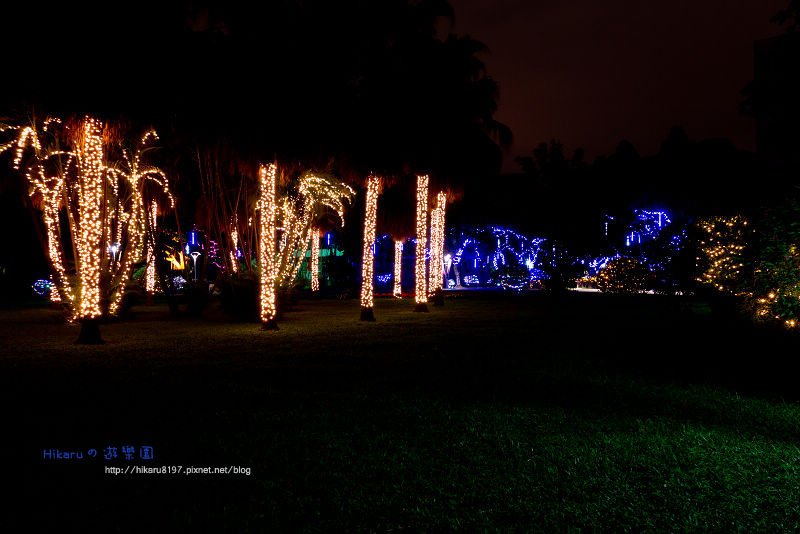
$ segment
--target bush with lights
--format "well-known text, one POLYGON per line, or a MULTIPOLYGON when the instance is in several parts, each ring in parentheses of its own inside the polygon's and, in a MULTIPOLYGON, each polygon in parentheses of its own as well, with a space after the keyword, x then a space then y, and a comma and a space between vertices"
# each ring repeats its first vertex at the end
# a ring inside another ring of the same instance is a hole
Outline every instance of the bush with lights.
POLYGON ((757 322, 779 322, 790 329, 800 325, 800 202, 796 199, 791 199, 783 205, 768 211, 758 225, 757 258, 754 263, 752 291, 747 293, 748 301, 757 322))
POLYGON ((697 282, 712 287, 722 293, 737 295, 744 295, 749 290, 745 287, 749 278, 748 274, 752 263, 752 248, 754 228, 748 219, 740 215, 699 218, 696 222, 696 229, 698 233, 697 253, 697 282))
POLYGON ((605 268, 599 272, 596 278, 597 287, 604 292, 630 294, 642 292, 647 289, 648 285, 652 278, 652 274, 647 267, 634 258, 626 257, 620 257, 609 261, 605 268))

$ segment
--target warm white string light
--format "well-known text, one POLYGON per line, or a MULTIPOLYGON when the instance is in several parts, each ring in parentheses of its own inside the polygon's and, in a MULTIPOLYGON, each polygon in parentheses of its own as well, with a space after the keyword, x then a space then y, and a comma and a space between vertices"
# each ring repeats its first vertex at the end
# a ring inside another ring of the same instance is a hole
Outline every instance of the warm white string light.
POLYGON ((260 316, 263 329, 277 329, 276 316, 275 273, 275 220, 277 208, 275 199, 276 187, 276 164, 265 165, 262 164, 259 169, 259 197, 258 201, 259 215, 259 233, 258 240, 260 279, 260 316))
POLYGON ((394 243, 394 282, 393 295, 397 298, 402 298, 402 262, 403 242, 397 239, 394 243))
POLYGON ((288 196, 282 199, 277 214, 280 219, 281 244, 276 262, 276 287, 285 287, 293 284, 306 256, 312 233, 312 227, 319 216, 325 214, 330 210, 336 214, 343 226, 345 205, 354 197, 355 191, 349 186, 332 177, 319 176, 307 171, 300 179, 296 196, 288 196))
POLYGON ((174 200, 169 189, 168 180, 163 170, 142 164, 142 157, 149 143, 159 139, 155 130, 148 130, 141 137, 134 151, 122 149, 122 165, 106 168, 112 194, 107 194, 107 209, 106 236, 115 235, 116 247, 120 249, 120 260, 112 262, 109 313, 113 315, 117 314, 121 305, 125 284, 132 274, 134 265, 139 261, 145 251, 147 220, 150 216, 145 206, 144 197, 145 183, 152 183, 158 186, 172 208, 174 208, 174 200), (130 190, 127 196, 121 195, 121 189, 130 190), (116 224, 116 232, 112 234, 113 225, 116 224), (121 188, 121 184, 127 184, 125 188, 121 188))
POLYGON ((365 216, 362 246, 362 283, 360 300, 361 304, 361 320, 367 320, 374 321, 373 303, 374 263, 373 247, 375 242, 377 207, 377 202, 379 193, 380 179, 376 175, 367 176, 367 187, 365 205, 365 216))
MULTIPOLYGON (((443 277, 445 228, 446 200, 446 194, 440 191, 437 195, 436 219, 435 230, 436 240, 432 237, 431 241, 430 284, 429 291, 434 292, 440 292, 443 288, 443 277)), ((432 220, 431 227, 433 237, 434 224, 432 220)))
POLYGON ((102 313, 100 287, 104 232, 102 215, 104 186, 103 148, 101 135, 102 125, 98 120, 86 116, 83 124, 82 133, 77 153, 79 169, 78 196, 78 238, 77 242, 80 288, 80 297, 77 311, 78 319, 89 320, 99 319, 102 313))
POLYGON ((238 249, 238 232, 234 226, 230 233, 231 241, 232 239, 233 249, 228 253, 230 254, 231 268, 233 273, 238 273, 239 269, 239 263, 237 255, 238 249))
POLYGON ((62 301, 62 300, 59 294, 58 289, 53 281, 53 277, 51 275, 50 280, 50 299, 51 303, 59 305, 62 301))
POLYGON ((150 229, 152 238, 150 243, 148 244, 146 258, 146 274, 145 281, 148 298, 151 298, 155 291, 156 266, 155 255, 155 247, 157 223, 157 212, 158 206, 156 201, 153 201, 151 205, 150 216, 150 229))
POLYGON ((311 284, 311 289, 313 293, 319 291, 319 231, 317 228, 313 228, 311 234, 311 253, 310 262, 311 284))
POLYGON ((428 192, 428 186, 429 178, 426 174, 417 176, 416 221, 416 240, 415 291, 416 311, 428 311, 427 304, 426 267, 426 247, 428 192))
POLYGON ((154 182, 166 195, 173 208, 174 200, 170 194, 166 176, 161 170, 141 165, 141 157, 148 142, 158 138, 154 131, 146 132, 133 152, 123 148, 112 154, 122 154, 120 159, 107 163, 107 151, 102 137, 103 123, 86 116, 77 129, 71 129, 66 124, 60 129, 51 127, 62 123, 57 119, 47 118, 38 132, 35 126, 19 127, 0 125, 0 131, 15 131, 18 135, 14 141, 0 145, 0 152, 14 147, 14 168, 20 168, 25 162, 25 175, 31 187, 31 194, 41 197, 48 250, 55 291, 72 319, 81 320, 84 324, 79 341, 100 342, 97 325, 87 326, 106 313, 117 314, 134 265, 141 259, 146 247, 145 237, 148 216, 143 197, 145 182, 154 182), (64 252, 65 245, 60 234, 60 212, 64 208, 75 251, 75 268, 77 276, 70 280, 65 269, 64 252), (59 148, 72 146, 72 151, 59 148), (49 141, 43 145, 39 138, 49 141))
POLYGON ((430 235, 428 280, 427 283, 429 296, 437 290, 437 279, 438 271, 442 270, 436 268, 441 263, 438 246, 439 242, 439 238, 438 234, 440 227, 439 221, 441 213, 440 208, 436 207, 430 212, 430 235))

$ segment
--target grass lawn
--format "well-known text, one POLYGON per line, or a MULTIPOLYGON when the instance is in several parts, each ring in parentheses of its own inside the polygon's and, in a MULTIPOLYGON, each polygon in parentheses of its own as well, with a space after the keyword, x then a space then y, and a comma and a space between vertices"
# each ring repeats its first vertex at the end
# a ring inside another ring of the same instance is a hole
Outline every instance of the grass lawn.
POLYGON ((278 332, 261 332, 256 324, 230 323, 212 312, 202 319, 170 318, 164 306, 140 307, 132 320, 103 326, 106 346, 73 346, 78 328, 61 324, 58 312, 41 309, 0 310, 0 392, 8 471, 23 475, 17 495, 41 511, 14 515, 25 522, 49 524, 57 533, 73 523, 100 530, 258 532, 271 528, 319 530, 478 529, 515 527, 521 529, 800 530, 800 390, 797 386, 798 339, 713 315, 705 303, 675 298, 573 295, 554 301, 542 295, 510 296, 475 293, 451 299, 428 314, 413 313, 411 301, 377 300, 375 324, 358 322, 358 301, 306 300, 287 313, 278 332), (155 461, 43 461, 42 449, 82 450, 125 444, 154 446, 155 461), (249 466, 252 475, 108 475, 103 467, 132 465, 249 466))

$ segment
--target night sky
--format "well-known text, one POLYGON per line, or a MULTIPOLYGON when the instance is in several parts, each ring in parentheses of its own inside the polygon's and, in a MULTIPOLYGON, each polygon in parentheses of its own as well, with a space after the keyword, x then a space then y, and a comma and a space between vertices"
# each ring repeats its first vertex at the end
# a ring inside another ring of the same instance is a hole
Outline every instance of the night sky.
POLYGON ((770 22, 771 17, 786 6, 786 0, 603 0, 576 0, 565 2, 534 0, 451 0, 456 16, 454 31, 471 35, 487 44, 491 53, 483 56, 489 73, 499 82, 501 92, 498 119, 511 127, 515 136, 514 145, 505 157, 504 170, 517 170, 512 156, 528 153, 539 142, 560 138, 568 152, 577 147, 586 148, 589 159, 613 151, 619 139, 630 139, 644 156, 656 152, 672 126, 683 126, 692 139, 727 137, 742 149, 754 149, 754 127, 751 119, 740 114, 741 91, 753 77, 753 40, 779 35, 781 27, 770 22))

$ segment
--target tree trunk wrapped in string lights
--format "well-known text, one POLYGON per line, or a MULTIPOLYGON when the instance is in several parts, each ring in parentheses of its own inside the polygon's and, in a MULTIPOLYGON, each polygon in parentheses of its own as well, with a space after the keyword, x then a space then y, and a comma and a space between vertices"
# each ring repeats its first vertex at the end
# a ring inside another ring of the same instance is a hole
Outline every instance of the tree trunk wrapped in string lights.
POLYGON ((317 228, 313 228, 311 234, 311 245, 310 268, 310 272, 311 278, 310 283, 312 292, 318 292, 320 287, 319 284, 319 231, 317 228))
POLYGON ((362 283, 360 299, 361 305, 360 320, 365 321, 375 321, 373 306, 374 262, 373 246, 375 242, 377 207, 380 183, 380 178, 371 174, 367 179, 367 185, 365 207, 365 217, 362 247, 362 283))
POLYGON ((437 194, 437 207, 432 211, 431 226, 431 255, 429 271, 429 291, 432 296, 434 306, 444 306, 443 281, 445 222, 446 195, 443 191, 437 194))
POLYGON ((153 131, 147 132, 132 151, 116 143, 100 121, 89 116, 69 125, 63 125, 60 119, 47 119, 42 124, 23 127, 2 125, 0 132, 16 131, 16 138, 0 146, 0 151, 15 148, 13 164, 16 169, 23 168, 33 197, 42 207, 47 249, 55 289, 70 320, 81 322, 80 343, 100 343, 99 322, 102 317, 117 314, 135 263, 142 259, 148 218, 145 200, 145 183, 156 183, 174 205, 164 173, 158 169, 142 164, 141 157, 149 141, 158 138, 153 131), (69 258, 61 232, 62 214, 70 233, 75 276, 67 268, 69 258))
POLYGON ((441 269, 436 269, 441 262, 438 246, 439 242, 439 238, 438 234, 440 227, 439 221, 441 212, 437 206, 430 213, 430 233, 429 256, 428 281, 427 280, 429 298, 435 295, 437 287, 437 280, 438 274, 441 269))
POLYGON ((104 176, 102 130, 102 125, 96 119, 86 118, 83 124, 83 131, 77 149, 77 158, 79 173, 77 188, 78 199, 76 224, 78 229, 76 245, 78 252, 76 260, 79 279, 79 294, 77 316, 82 325, 79 341, 89 343, 101 342, 98 321, 102 315, 100 286, 103 263, 104 237, 104 176))
POLYGON ((420 174, 417 179, 416 216, 416 240, 415 289, 415 312, 428 312, 427 301, 426 266, 426 246, 428 199, 428 188, 429 176, 420 174))
POLYGON ((402 262, 403 242, 400 240, 395 240, 394 245, 394 279, 393 296, 396 298, 402 298, 402 262))
POLYGON ((260 283, 260 317, 263 330, 274 330, 278 329, 276 318, 275 276, 276 272, 275 264, 276 240, 275 220, 277 208, 276 203, 276 164, 260 165, 259 172, 259 190, 258 205, 259 225, 258 240, 260 283))
POLYGON ((155 291, 156 275, 156 257, 155 259, 156 241, 157 215, 158 205, 156 201, 152 201, 151 208, 149 215, 150 235, 150 241, 147 246, 145 278, 145 286, 148 302, 151 305, 155 291))

